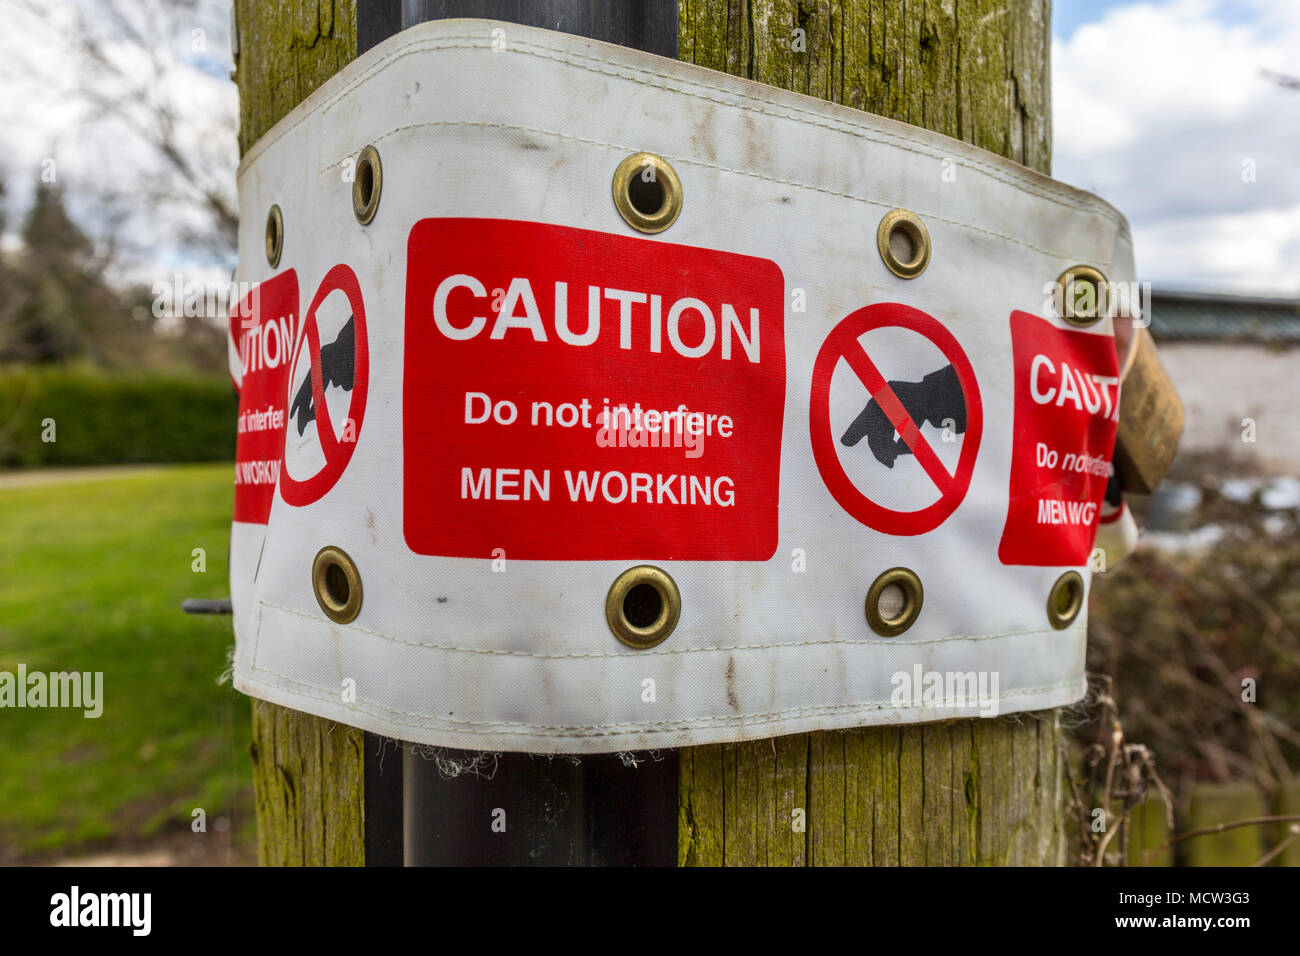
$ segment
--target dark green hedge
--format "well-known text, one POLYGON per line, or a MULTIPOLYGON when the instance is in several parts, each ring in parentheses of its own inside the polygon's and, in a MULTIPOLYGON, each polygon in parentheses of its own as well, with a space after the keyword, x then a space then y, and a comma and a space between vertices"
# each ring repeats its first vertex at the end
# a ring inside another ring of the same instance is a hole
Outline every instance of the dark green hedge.
POLYGON ((229 379, 211 376, 186 376, 174 373, 115 375, 79 368, 0 368, 0 468, 226 460, 234 459, 237 402, 229 379), (54 419, 55 442, 42 441, 45 419, 54 419))

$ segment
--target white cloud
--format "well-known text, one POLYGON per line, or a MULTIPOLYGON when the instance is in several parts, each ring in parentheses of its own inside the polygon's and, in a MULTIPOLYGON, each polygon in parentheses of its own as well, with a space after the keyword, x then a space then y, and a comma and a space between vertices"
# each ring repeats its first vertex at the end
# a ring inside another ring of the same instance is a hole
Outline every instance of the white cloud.
MULTIPOLYGON (((1209 0, 1158 0, 1115 7, 1052 45, 1056 177, 1102 194, 1130 217, 1141 277, 1168 285, 1228 288, 1243 292, 1300 295, 1300 96, 1268 80, 1260 71, 1300 74, 1300 3, 1295 0, 1236 0, 1229 6, 1209 0), (1254 182, 1243 182, 1243 161, 1254 163, 1254 182)), ((168 277, 174 268, 217 275, 229 266, 201 250, 184 248, 183 231, 204 229, 203 212, 192 206, 154 204, 148 195, 166 176, 157 156, 117 120, 89 113, 74 91, 85 79, 71 22, 75 9, 93 10, 107 0, 42 0, 40 21, 21 9, 0 34, 0 169, 10 193, 10 229, 14 228, 44 159, 54 158, 78 216, 103 238, 133 237, 137 275, 152 270, 168 277), (115 206, 102 200, 109 193, 120 194, 115 206)), ((194 14, 167 14, 170 32, 156 38, 169 66, 167 84, 156 93, 180 108, 178 137, 189 154, 206 155, 208 167, 234 190, 236 90, 228 78, 228 0, 198 0, 194 14), (204 29, 205 54, 192 51, 193 29, 204 29)), ((168 0, 138 0, 146 25, 150 9, 168 0)), ((135 115, 147 121, 151 107, 141 102, 135 115)))
POLYGON ((1300 204, 1291 207, 1203 217, 1188 223, 1174 218, 1134 227, 1135 244, 1142 254, 1143 272, 1150 276, 1174 277, 1181 285, 1247 294, 1300 295, 1300 284, 1295 280, 1300 266, 1300 204))
POLYGON ((1173 0, 1111 9, 1100 19, 1053 43, 1055 176, 1103 195, 1128 216, 1134 228, 1137 262, 1142 277, 1163 284, 1300 296, 1300 93, 1287 91, 1263 75, 1264 70, 1294 74, 1300 67, 1300 5, 1289 0, 1248 0, 1228 7, 1205 0, 1173 0), (1252 168, 1253 182, 1242 174, 1252 168))

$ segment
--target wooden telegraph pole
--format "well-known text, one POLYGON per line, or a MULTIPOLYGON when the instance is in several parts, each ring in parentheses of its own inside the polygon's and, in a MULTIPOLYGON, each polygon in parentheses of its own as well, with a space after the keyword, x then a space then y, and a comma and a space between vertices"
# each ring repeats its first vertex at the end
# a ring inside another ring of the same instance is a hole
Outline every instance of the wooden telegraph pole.
MULTIPOLYGON (((794 735, 756 742, 685 749, 647 777, 658 782, 666 769, 677 771, 676 860, 683 865, 1058 864, 1064 862, 1060 712, 1045 711, 1013 717, 794 735)), ((677 35, 679 59, 903 121, 967 141, 1047 174, 1050 164, 1050 0, 917 0, 678 0, 677 35)), ((254 700, 252 750, 261 863, 354 865, 401 862, 401 755, 362 731, 254 700)), ((414 19, 473 14, 551 26, 611 40, 613 34, 576 29, 571 22, 605 5, 545 0, 532 10, 570 8, 568 22, 538 23, 527 14, 529 3, 341 0, 236 0, 241 152, 356 54, 414 19)), ((590 758, 590 772, 549 771, 564 762, 509 754, 515 768, 501 784, 526 788, 542 781, 572 796, 572 842, 602 840, 581 818, 594 805, 627 809, 635 800, 611 798, 647 765, 613 774, 605 758, 590 758)), ((544 858, 572 862, 634 860, 589 849, 544 858)), ((436 797, 456 805, 473 803, 449 791, 436 797)), ((411 853, 409 833, 407 858, 448 860, 447 856, 411 853)), ((637 36, 615 41, 654 49, 637 36)))
MULTIPOLYGON (((1059 712, 1047 711, 1017 718, 955 721, 915 726, 795 735, 767 741, 680 751, 679 863, 688 864, 884 865, 1057 864, 1064 862, 1059 712), (805 810, 806 833, 794 832, 791 821, 796 809, 805 810)), ((1044 173, 1050 172, 1050 0, 965 0, 900 3, 895 0, 681 0, 680 59, 899 120, 973 143, 1044 173)))

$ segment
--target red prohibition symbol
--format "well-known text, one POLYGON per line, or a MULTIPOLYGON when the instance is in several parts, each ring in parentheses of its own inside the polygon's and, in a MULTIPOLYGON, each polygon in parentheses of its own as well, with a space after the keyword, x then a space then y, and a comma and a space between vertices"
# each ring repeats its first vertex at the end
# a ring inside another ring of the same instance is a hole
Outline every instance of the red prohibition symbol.
MULTIPOLYGON (((289 378, 291 389, 305 346, 310 364, 311 395, 317 432, 326 463, 315 475, 303 480, 295 480, 286 469, 284 450, 281 457, 280 488, 282 497, 290 505, 303 506, 317 501, 333 488, 350 461, 362 426, 368 388, 368 351, 364 305, 355 273, 347 264, 336 264, 324 277, 305 315, 289 378), (323 373, 322 348, 317 316, 318 307, 328 295, 338 289, 344 292, 351 308, 354 345, 351 366, 351 393, 348 417, 353 427, 342 438, 336 435, 325 399, 326 378, 323 373)), ((286 443, 293 425, 291 420, 286 429, 286 443)))
POLYGON ((813 370, 810 409, 810 431, 815 460, 825 484, 837 502, 858 521, 878 531, 901 536, 925 534, 942 524, 959 506, 970 485, 982 433, 982 407, 977 381, 969 360, 947 327, 922 311, 899 303, 879 303, 854 311, 833 329, 819 351, 813 370), (935 503, 916 511, 895 511, 872 500, 851 481, 838 456, 830 419, 830 385, 835 368, 842 358, 858 377, 941 494, 935 503), (866 331, 893 325, 919 333, 939 348, 956 373, 966 407, 966 429, 955 473, 949 472, 859 340, 866 331))

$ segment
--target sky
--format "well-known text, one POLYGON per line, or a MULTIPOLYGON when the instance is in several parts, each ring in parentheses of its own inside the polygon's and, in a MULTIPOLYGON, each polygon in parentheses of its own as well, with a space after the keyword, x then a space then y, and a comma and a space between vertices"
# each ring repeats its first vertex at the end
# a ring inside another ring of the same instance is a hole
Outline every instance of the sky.
MULTIPOLYGON (((1052 71, 1055 177, 1099 194, 1123 211, 1133 228, 1139 277, 1161 287, 1300 297, 1300 93, 1269 80, 1262 70, 1300 76, 1300 0, 1055 0, 1053 7, 1052 71)), ((5 4, 36 3, 47 12, 45 25, 20 18, 0 35, 0 173, 9 188, 8 243, 44 161, 54 159, 77 215, 102 237, 138 237, 121 256, 130 278, 168 278, 177 268, 202 281, 228 277, 233 263, 184 241, 183 227, 202 230, 202 214, 183 204, 161 204, 145 196, 165 176, 155 156, 121 120, 85 106, 74 93, 87 76, 79 69, 70 17, 110 0, 1 0, 5 4)), ((178 106, 181 139, 234 188, 236 91, 229 79, 229 6, 224 0, 189 0, 194 9, 145 19, 165 25, 166 83, 155 94, 178 106)), ((127 8, 176 10, 171 0, 113 0, 127 8)), ((146 103, 135 103, 136 116, 148 116, 146 103)))
POLYGON ((1055 177, 1099 194, 1126 214, 1133 229, 1138 275, 1158 287, 1300 297, 1300 90, 1287 90, 1261 73, 1264 69, 1300 77, 1300 3, 1295 0, 1167 0, 1163 2, 1087 2, 1059 0, 1054 4, 1052 64, 1055 177))
POLYGON ((234 256, 214 254, 210 243, 194 242, 186 233, 211 236, 210 219, 142 131, 157 123, 158 106, 167 107, 175 118, 174 140, 179 150, 233 202, 238 101, 231 73, 229 0, 0 0, 7 26, 0 34, 0 173, 7 191, 5 244, 10 248, 39 178, 62 187, 75 220, 104 246, 111 242, 118 267, 109 274, 120 282, 168 280, 177 269, 200 283, 230 279, 234 256), (93 36, 112 68, 106 72, 90 66, 80 47, 83 36, 93 36), (148 35, 153 47, 150 56, 128 40, 132 29, 148 35), (110 110, 98 105, 88 91, 114 103, 110 110), (126 18, 116 25, 114 13, 126 18))

